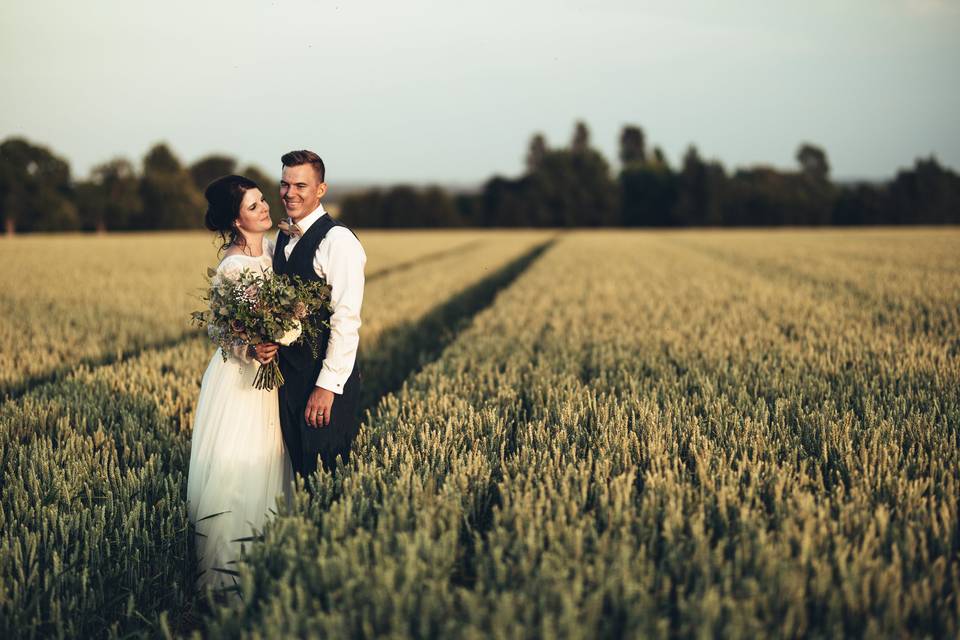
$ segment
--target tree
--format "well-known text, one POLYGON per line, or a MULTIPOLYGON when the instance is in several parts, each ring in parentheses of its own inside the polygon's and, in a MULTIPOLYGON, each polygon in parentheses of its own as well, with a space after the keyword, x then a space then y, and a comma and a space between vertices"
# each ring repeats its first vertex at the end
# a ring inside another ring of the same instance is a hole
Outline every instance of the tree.
POLYGON ((116 158, 93 168, 90 180, 77 185, 77 201, 84 228, 103 232, 109 229, 127 229, 142 213, 143 203, 140 195, 139 180, 131 163, 123 158, 116 158))
POLYGON ((547 152, 546 140, 542 134, 538 133, 531 138, 526 159, 526 168, 528 173, 533 173, 540 167, 547 152))
POLYGON ((620 176, 621 215, 622 223, 627 226, 669 226, 677 224, 673 214, 678 200, 678 182, 675 175, 665 166, 658 164, 634 165, 622 170, 620 176))
POLYGON ((653 157, 649 160, 649 164, 668 172, 671 171, 668 160, 664 152, 660 146, 655 146, 653 150, 653 157))
POLYGON ((829 179, 829 165, 826 154, 821 148, 813 145, 804 143, 799 148, 796 155, 802 174, 818 182, 827 182, 829 179))
POLYGON ((647 162, 645 146, 645 139, 641 127, 628 125, 623 128, 620 138, 620 149, 619 156, 622 167, 645 164, 647 162))
POLYGON ((896 223, 947 224, 960 222, 960 176, 949 169, 942 167, 934 156, 917 159, 912 169, 899 171, 889 186, 890 206, 893 212, 891 221, 896 223))
POLYGON ((180 161, 173 153, 165 143, 158 143, 148 151, 144 158, 144 173, 149 174, 178 173, 182 169, 180 161))
POLYGON ((493 227, 516 227, 547 226, 551 224, 547 203, 537 184, 535 177, 529 175, 513 180, 499 176, 495 176, 486 182, 479 198, 479 212, 478 221, 482 226, 493 227))
POLYGON ((575 125, 574 133, 572 137, 571 146, 571 151, 575 154, 580 154, 587 153, 590 149, 590 140, 589 131, 586 124, 582 121, 578 121, 575 125))
POLYGON ((355 192, 345 196, 341 203, 340 221, 349 226, 357 228, 385 228, 382 217, 382 206, 383 192, 378 189, 370 189, 370 190, 355 192))
POLYGON ((420 193, 421 204, 419 206, 421 213, 419 222, 421 227, 459 227, 464 225, 464 221, 457 208, 454 201, 446 191, 437 186, 429 186, 420 193))
POLYGON ((578 152, 559 150, 548 153, 540 170, 529 177, 528 200, 537 203, 530 206, 532 223, 538 226, 572 227, 579 226, 606 226, 618 224, 619 218, 617 188, 610 176, 610 168, 604 157, 594 149, 578 152))
POLYGON ((213 154, 204 157, 193 163, 189 168, 189 172, 195 186, 201 193, 205 190, 206 186, 215 179, 223 176, 236 174, 237 163, 235 159, 229 156, 217 154, 213 154))
POLYGON ((691 145, 684 155, 682 169, 678 177, 678 198, 671 223, 682 226, 715 226, 723 223, 722 202, 722 192, 725 176, 723 166, 716 162, 705 162, 700 156, 695 146, 691 145))
POLYGON ((11 236, 17 229, 39 231, 65 231, 80 228, 80 219, 74 201, 68 162, 54 155, 48 148, 35 145, 22 138, 11 138, 0 144, 0 203, 6 233, 11 236))
POLYGON ((144 157, 144 173, 140 183, 140 193, 143 203, 142 215, 136 225, 146 229, 171 229, 194 228, 201 226, 206 208, 205 200, 196 188, 189 174, 181 165, 178 159, 165 144, 161 143, 154 146, 144 157))
POLYGON ((838 189, 838 195, 832 213, 831 224, 838 225, 888 224, 892 219, 890 199, 886 185, 860 184, 845 186, 838 189))
POLYGON ((340 219, 346 224, 359 227, 402 228, 444 227, 462 226, 464 222, 453 199, 441 188, 433 186, 420 190, 408 185, 398 185, 384 192, 376 189, 348 195, 342 202, 340 219))

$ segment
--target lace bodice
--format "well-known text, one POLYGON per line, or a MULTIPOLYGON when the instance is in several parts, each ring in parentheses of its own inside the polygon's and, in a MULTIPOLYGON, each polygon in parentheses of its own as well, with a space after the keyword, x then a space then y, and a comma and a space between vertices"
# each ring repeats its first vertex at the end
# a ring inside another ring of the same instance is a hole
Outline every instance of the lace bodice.
POLYGON ((274 243, 264 236, 262 254, 256 257, 243 254, 235 254, 224 257, 216 268, 217 274, 220 278, 235 279, 246 269, 258 273, 263 270, 268 271, 272 270, 272 259, 274 248, 274 243))

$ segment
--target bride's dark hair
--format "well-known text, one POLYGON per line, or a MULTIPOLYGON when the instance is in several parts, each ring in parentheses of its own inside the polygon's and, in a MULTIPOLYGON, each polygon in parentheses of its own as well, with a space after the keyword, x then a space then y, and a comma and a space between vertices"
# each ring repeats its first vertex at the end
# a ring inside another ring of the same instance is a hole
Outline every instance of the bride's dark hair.
POLYGON ((208 203, 204 222, 206 227, 211 231, 218 232, 223 242, 220 251, 224 250, 237 240, 240 231, 233 225, 239 216, 240 206, 247 190, 259 187, 255 182, 243 176, 235 175, 227 175, 214 180, 205 188, 204 195, 208 203))

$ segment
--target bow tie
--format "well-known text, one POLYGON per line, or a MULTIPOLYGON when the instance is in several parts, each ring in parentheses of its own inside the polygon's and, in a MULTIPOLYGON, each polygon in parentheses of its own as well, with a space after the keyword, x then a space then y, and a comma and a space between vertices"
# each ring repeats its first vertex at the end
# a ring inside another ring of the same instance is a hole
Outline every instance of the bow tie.
POLYGON ((292 217, 278 222, 278 226, 281 231, 291 237, 294 238, 298 237, 302 235, 302 230, 297 224, 293 222, 292 217))

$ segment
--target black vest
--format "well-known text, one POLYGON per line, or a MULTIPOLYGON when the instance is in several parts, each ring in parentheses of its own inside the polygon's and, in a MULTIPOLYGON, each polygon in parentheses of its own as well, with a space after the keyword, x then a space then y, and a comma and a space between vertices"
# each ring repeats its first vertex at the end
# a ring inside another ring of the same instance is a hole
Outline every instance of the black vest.
MULTIPOLYGON (((273 269, 275 273, 300 277, 304 282, 321 280, 314 269, 313 262, 319 244, 334 226, 342 226, 346 227, 326 214, 315 221, 298 241, 287 260, 284 249, 290 237, 282 231, 278 236, 273 258, 273 269)), ((286 347, 281 347, 279 351, 280 361, 284 376, 288 379, 291 367, 297 376, 303 376, 315 380, 321 369, 329 338, 329 327, 323 330, 319 357, 315 359, 308 345, 299 343, 286 347)), ((324 310, 322 319, 329 320, 330 313, 324 310)))

